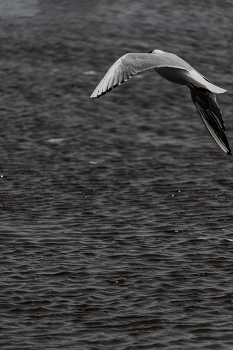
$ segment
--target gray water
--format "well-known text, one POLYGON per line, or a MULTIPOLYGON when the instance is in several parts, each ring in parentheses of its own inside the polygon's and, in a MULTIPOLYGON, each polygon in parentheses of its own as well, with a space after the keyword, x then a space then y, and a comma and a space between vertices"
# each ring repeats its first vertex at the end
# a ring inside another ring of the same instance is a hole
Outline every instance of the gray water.
POLYGON ((1 267, 0 290, 0 349, 80 349, 85 350, 182 349, 233 349, 233 219, 232 214, 233 168, 232 157, 225 155, 207 132, 192 102, 186 87, 170 83, 151 71, 142 73, 98 100, 89 100, 90 95, 111 64, 126 52, 146 52, 159 49, 177 54, 217 85, 229 91, 217 97, 223 113, 229 142, 233 149, 232 98, 232 2, 227 0, 219 1, 154 1, 68 0, 10 1, 2 0, 0 7, 0 111, 1 115, 0 132, 1 161, 0 172, 1 197, 0 206, 0 261, 1 267))

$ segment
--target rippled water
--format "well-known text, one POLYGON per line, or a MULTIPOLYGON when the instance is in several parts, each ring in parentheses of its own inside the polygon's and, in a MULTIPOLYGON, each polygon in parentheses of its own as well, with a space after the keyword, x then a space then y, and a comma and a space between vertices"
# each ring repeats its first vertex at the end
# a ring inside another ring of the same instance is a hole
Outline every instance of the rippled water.
POLYGON ((2 1, 0 32, 1 119, 0 130, 1 161, 0 174, 1 195, 0 210, 1 269, 0 292, 1 321, 0 344, 2 349, 114 349, 118 350, 145 349, 233 349, 233 277, 232 158, 223 153, 207 132, 191 101, 187 88, 170 83, 151 71, 137 76, 100 99, 89 100, 90 95, 110 65, 126 52, 147 52, 156 48, 179 55, 217 85, 229 91, 217 96, 228 130, 229 143, 233 149, 232 119, 232 1, 130 1, 97 0, 93 1, 49 0, 31 1, 30 11, 24 11, 29 2, 18 0, 6 10, 2 1))

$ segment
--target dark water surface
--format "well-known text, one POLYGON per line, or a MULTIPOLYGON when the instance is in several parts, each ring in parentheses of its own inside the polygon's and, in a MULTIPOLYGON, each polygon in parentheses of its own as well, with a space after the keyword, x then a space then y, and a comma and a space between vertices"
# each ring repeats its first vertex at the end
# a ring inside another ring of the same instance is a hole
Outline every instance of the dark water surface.
POLYGON ((228 130, 229 143, 233 149, 232 92, 232 2, 227 0, 219 1, 176 1, 48 0, 28 1, 18 0, 14 2, 2 2, 0 8, 0 111, 1 115, 0 132, 1 161, 0 174, 1 195, 0 208, 0 260, 1 268, 0 291, 0 349, 80 349, 84 350, 111 349, 115 350, 148 349, 218 349, 231 350, 233 344, 233 159, 223 153, 207 132, 191 101, 188 88, 170 83, 151 71, 137 76, 100 99, 89 100, 90 95, 110 65, 126 52, 147 52, 156 48, 179 55, 217 85, 229 91, 217 96, 228 130))

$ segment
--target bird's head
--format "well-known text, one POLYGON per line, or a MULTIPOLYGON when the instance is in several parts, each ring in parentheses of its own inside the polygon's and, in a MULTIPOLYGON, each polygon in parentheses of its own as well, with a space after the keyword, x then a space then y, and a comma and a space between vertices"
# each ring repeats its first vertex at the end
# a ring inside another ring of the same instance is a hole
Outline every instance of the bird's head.
POLYGON ((161 50, 155 50, 157 49, 151 51, 148 53, 156 53, 154 54, 159 53, 163 53, 163 51, 161 50))

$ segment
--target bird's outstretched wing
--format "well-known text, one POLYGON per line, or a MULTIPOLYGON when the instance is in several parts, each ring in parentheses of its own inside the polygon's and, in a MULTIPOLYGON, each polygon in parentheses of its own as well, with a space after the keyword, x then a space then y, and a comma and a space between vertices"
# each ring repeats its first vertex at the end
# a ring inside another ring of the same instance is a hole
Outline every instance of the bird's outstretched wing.
POLYGON ((223 151, 229 155, 232 155, 227 138, 225 132, 225 125, 222 116, 222 114, 217 103, 215 94, 210 92, 207 90, 201 88, 189 87, 191 94, 192 99, 194 104, 202 119, 207 129, 211 135, 223 151))
POLYGON ((121 84, 129 79, 134 75, 140 72, 150 69, 156 68, 167 67, 183 69, 189 71, 193 68, 190 65, 179 57, 173 54, 164 52, 156 54, 150 53, 130 53, 126 54, 120 58, 112 65, 98 85, 90 97, 91 98, 97 98, 105 94, 111 90, 115 87, 121 84))

